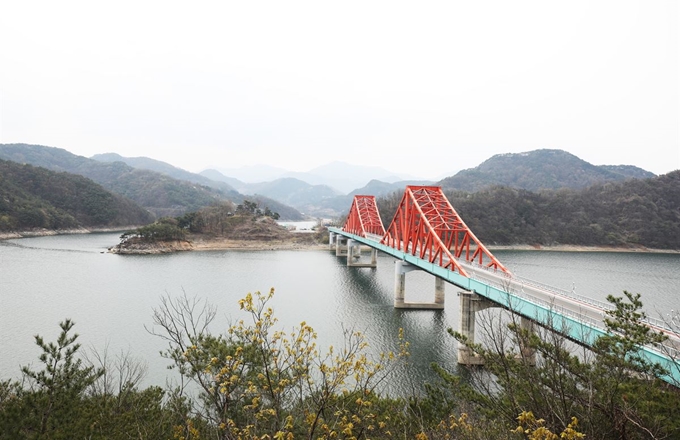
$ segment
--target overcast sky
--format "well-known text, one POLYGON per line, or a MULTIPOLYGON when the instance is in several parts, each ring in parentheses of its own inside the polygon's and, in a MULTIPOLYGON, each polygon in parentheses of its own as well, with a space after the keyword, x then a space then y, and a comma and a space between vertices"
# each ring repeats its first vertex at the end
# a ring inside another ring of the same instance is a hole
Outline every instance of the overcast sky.
POLYGON ((22 142, 59 147, 84 156, 113 151, 125 156, 148 156, 196 172, 208 168, 226 168, 263 163, 301 172, 335 160, 382 167, 403 174, 432 178, 477 165, 495 154, 547 148, 564 149, 593 164, 633 164, 658 174, 680 169, 678 0, 492 1, 397 2, 259 1, 182 2, 120 1, 0 1, 0 143, 22 142))

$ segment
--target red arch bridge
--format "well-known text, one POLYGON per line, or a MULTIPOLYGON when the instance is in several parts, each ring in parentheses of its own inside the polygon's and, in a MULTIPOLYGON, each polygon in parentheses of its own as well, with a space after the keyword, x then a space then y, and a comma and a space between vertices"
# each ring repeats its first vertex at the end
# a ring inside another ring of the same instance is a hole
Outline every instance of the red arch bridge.
MULTIPOLYGON (((388 228, 384 228, 374 196, 356 195, 343 228, 330 227, 329 246, 340 256, 346 256, 348 267, 377 267, 377 252, 383 252, 395 258, 395 286, 394 307, 399 308, 444 309, 446 282, 460 287, 459 332, 474 341, 475 313, 489 307, 502 307, 520 316, 521 325, 527 328, 534 324, 544 326, 582 345, 591 346, 598 337, 608 333, 603 321, 611 305, 570 292, 524 279, 511 273, 484 245, 467 226, 444 195, 439 186, 407 186, 397 210, 388 228), (413 270, 424 271, 434 276, 434 297, 431 303, 406 302, 406 274, 413 270), (361 256, 362 245, 371 250, 369 261, 361 256)), ((660 364, 669 372, 665 380, 676 385, 680 383, 680 336, 662 320, 646 318, 645 324, 669 337, 663 345, 641 347, 641 354, 650 361, 660 364)), ((481 363, 480 359, 465 347, 459 346, 458 363, 470 364, 481 363)))

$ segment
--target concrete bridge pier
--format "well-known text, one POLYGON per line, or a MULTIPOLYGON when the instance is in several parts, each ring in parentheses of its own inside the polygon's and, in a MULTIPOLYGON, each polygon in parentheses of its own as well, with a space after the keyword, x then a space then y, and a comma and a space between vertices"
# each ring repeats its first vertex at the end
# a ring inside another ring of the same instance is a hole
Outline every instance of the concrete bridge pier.
POLYGON ((330 250, 334 249, 336 240, 337 234, 333 232, 329 232, 329 248, 330 250))
POLYGON ((406 273, 415 270, 421 270, 416 266, 412 265, 405 261, 397 260, 395 263, 395 283, 394 306, 395 308, 418 309, 443 310, 445 302, 445 287, 444 280, 438 277, 434 277, 435 281, 435 298, 433 303, 417 303, 405 301, 406 281, 406 273))
MULTIPOLYGON (((459 328, 458 332, 467 338, 471 343, 475 343, 475 313, 495 305, 493 303, 472 292, 462 290, 459 294, 460 301, 459 316, 459 328)), ((483 365, 484 361, 480 356, 475 354, 472 350, 459 342, 458 347, 458 363, 466 365, 483 365)))
POLYGON ((336 256, 347 256, 348 252, 348 246, 347 246, 349 239, 346 237, 341 235, 337 235, 335 238, 335 246, 336 256))
MULTIPOLYGON (((475 313, 493 307, 500 307, 500 306, 472 292, 466 291, 459 292, 460 299, 459 320, 459 328, 458 332, 467 338, 471 343, 475 343, 475 313)), ((458 363, 466 365, 484 365, 483 359, 466 346, 458 344, 458 363)), ((525 360, 531 365, 536 365, 536 353, 532 348, 521 345, 519 357, 525 360)), ((529 332, 533 332, 533 321, 520 315, 520 328, 529 332)))
POLYGON ((354 241, 356 240, 348 239, 347 244, 347 267, 364 267, 377 268, 377 249, 371 249, 371 263, 361 261, 361 243, 354 241))

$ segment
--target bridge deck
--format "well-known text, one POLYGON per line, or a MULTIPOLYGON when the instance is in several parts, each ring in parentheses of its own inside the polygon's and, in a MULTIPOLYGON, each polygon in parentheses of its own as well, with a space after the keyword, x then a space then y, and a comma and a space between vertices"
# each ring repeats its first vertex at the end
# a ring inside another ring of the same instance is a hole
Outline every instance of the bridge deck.
MULTIPOLYGON (((407 253, 379 243, 382 237, 370 235, 366 238, 331 227, 329 231, 352 239, 414 265, 465 290, 471 291, 508 309, 515 313, 547 326, 577 342, 591 346, 598 337, 607 334, 603 321, 606 311, 612 309, 611 305, 524 279, 513 275, 460 260, 457 261, 470 274, 469 278, 407 253)), ((666 378, 671 383, 680 383, 680 365, 673 359, 680 359, 680 337, 660 320, 649 319, 644 322, 655 330, 666 334, 670 339, 661 347, 641 347, 649 361, 658 363, 667 369, 670 377, 666 378)))

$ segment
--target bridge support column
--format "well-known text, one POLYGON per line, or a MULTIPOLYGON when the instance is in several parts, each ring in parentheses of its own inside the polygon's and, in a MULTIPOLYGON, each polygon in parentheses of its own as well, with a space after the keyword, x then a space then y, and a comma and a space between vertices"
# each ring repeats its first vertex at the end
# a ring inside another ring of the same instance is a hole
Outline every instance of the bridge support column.
POLYGON ((423 309, 440 310, 444 309, 445 287, 444 280, 435 276, 435 301, 432 303, 417 303, 405 301, 406 281, 406 273, 415 270, 419 270, 419 268, 404 261, 397 260, 395 263, 395 279, 394 308, 423 309))
POLYGON ((348 238, 341 235, 337 235, 335 239, 335 244, 336 256, 346 256, 348 253, 348 249, 347 245, 348 241, 348 238))
POLYGON ((371 254, 372 258, 370 263, 364 262, 361 261, 361 243, 354 241, 356 240, 348 239, 347 242, 347 267, 368 267, 373 268, 377 267, 377 250, 373 249, 371 254))
MULTIPOLYGON (((466 337, 469 342, 474 343, 475 339, 475 313, 492 306, 493 304, 472 292, 462 290, 459 294, 460 301, 459 318, 459 333, 466 337)), ((477 355, 469 348, 459 342, 458 347, 458 363, 468 365, 483 365, 484 361, 481 357, 477 355)))
POLYGON ((329 249, 334 249, 335 245, 335 240, 337 236, 336 233, 332 232, 329 232, 329 249))

